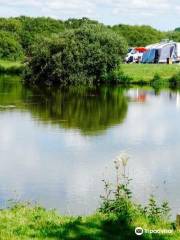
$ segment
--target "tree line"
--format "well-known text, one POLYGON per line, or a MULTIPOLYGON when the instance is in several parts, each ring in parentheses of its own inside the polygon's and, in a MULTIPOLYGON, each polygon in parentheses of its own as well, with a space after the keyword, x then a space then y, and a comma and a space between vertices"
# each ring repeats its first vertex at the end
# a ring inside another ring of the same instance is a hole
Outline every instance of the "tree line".
POLYGON ((69 19, 65 21, 52 19, 53 18, 40 17, 36 18, 21 16, 22 17, 8 18, 0 18, 0 59, 21 60, 28 52, 33 43, 39 38, 53 36, 54 34, 58 34, 67 30, 76 29, 81 27, 84 25, 103 25, 106 30, 108 29, 113 31, 125 39, 129 47, 136 46, 145 46, 149 44, 157 42, 164 38, 173 39, 171 40, 180 41, 180 28, 175 29, 174 31, 166 32, 162 32, 155 29, 149 26, 134 26, 126 25, 122 24, 113 26, 106 26, 102 24, 98 23, 98 21, 87 19, 89 18, 75 19, 69 19))

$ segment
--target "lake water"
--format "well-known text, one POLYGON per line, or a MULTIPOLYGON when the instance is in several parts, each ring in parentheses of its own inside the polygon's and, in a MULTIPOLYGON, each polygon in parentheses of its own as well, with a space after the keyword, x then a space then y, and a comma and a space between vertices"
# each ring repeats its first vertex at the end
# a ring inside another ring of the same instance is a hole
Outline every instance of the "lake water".
POLYGON ((95 211, 100 202, 99 196, 103 191, 103 185, 101 180, 105 177, 114 180, 113 160, 122 152, 129 153, 128 173, 133 180, 131 185, 134 195, 134 200, 146 204, 150 194, 154 194, 159 201, 168 200, 172 208, 174 214, 180 212, 180 192, 179 188, 180 176, 180 92, 166 89, 138 88, 124 89, 120 87, 103 87, 94 89, 74 88, 52 91, 48 90, 28 89, 22 86, 17 77, 0 77, 0 205, 5 208, 8 199, 26 200, 39 203, 48 208, 55 208, 63 214, 89 214, 95 211))

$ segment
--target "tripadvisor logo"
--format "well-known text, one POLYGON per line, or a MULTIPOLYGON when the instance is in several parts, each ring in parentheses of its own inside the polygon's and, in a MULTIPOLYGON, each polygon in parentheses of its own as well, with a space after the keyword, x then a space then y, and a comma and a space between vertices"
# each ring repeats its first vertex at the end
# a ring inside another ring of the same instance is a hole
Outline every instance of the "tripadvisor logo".
POLYGON ((144 232, 142 228, 141 227, 137 227, 135 230, 135 234, 139 236, 143 235, 143 231, 144 232))

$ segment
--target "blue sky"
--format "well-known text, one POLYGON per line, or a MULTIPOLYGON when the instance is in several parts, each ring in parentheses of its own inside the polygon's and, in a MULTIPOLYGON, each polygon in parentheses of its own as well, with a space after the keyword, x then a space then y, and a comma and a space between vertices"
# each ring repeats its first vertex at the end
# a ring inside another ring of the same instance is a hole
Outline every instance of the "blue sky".
POLYGON ((96 19, 106 24, 116 24, 120 23, 133 24, 147 24, 162 30, 169 30, 174 28, 180 26, 180 1, 178 0, 110 0, 0 0, 0 16, 3 17, 17 16, 21 15, 36 16, 49 16, 54 18, 63 19, 74 17, 80 18, 81 17, 88 17, 92 19, 96 19))

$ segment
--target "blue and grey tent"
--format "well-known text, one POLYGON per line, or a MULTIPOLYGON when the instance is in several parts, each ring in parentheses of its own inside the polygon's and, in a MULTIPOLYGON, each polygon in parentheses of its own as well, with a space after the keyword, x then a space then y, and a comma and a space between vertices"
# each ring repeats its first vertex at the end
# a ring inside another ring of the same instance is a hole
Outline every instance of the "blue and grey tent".
POLYGON ((179 59, 180 53, 180 44, 172 41, 167 41, 156 44, 145 47, 148 49, 143 55, 142 59, 142 63, 167 63, 168 58, 169 59, 172 59, 172 62, 176 62, 180 61, 180 57, 179 59))

